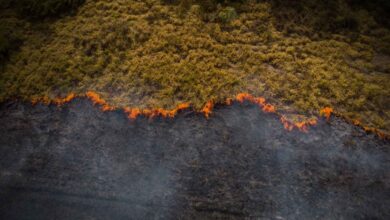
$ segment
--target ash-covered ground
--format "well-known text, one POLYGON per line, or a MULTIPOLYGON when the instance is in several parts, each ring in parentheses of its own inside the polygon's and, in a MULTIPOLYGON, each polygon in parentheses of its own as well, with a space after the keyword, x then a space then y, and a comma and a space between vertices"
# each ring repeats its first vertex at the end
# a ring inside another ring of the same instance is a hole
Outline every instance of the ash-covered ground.
POLYGON ((139 118, 135 121, 128 120, 123 112, 102 112, 87 100, 77 99, 62 107, 37 105, 33 107, 29 104, 17 102, 0 104, 0 219, 300 219, 390 219, 390 142, 366 133, 359 128, 334 117, 328 122, 322 120, 306 134, 298 131, 289 132, 285 130, 276 115, 261 112, 257 107, 249 104, 216 107, 211 118, 207 119, 202 115, 189 111, 182 112, 174 119, 153 119, 139 118))

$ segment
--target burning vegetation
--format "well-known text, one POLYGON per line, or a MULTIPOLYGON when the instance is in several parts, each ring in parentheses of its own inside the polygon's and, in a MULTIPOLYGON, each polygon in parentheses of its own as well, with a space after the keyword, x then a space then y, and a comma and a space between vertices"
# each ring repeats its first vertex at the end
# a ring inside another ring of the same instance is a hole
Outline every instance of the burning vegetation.
MULTIPOLYGON (((141 116, 151 119, 158 117, 165 118, 174 118, 180 111, 191 109, 191 103, 185 103, 179 104, 176 108, 170 109, 156 108, 158 109, 145 109, 125 107, 121 108, 110 104, 100 97, 98 93, 91 91, 89 91, 82 95, 77 96, 76 94, 72 93, 63 98, 59 98, 51 99, 47 96, 37 99, 32 100, 31 102, 34 106, 39 103, 46 105, 55 104, 53 105, 61 106, 69 102, 78 97, 81 98, 88 98, 93 104, 98 106, 103 112, 108 111, 122 110, 130 120, 134 121, 140 116, 141 116)), ((299 121, 290 119, 277 110, 275 106, 267 102, 265 98, 261 97, 255 97, 247 93, 238 93, 233 100, 233 98, 228 98, 225 102, 219 103, 225 105, 231 105, 235 102, 241 103, 248 102, 257 105, 263 112, 270 113, 277 115, 286 130, 291 131, 296 129, 302 132, 308 132, 309 128, 316 125, 318 121, 317 117, 313 117, 299 121)), ((375 128, 363 126, 361 122, 356 120, 352 121, 346 117, 347 122, 348 120, 355 125, 362 127, 367 132, 376 134, 381 138, 386 139, 390 137, 390 134, 375 128)), ((212 100, 211 100, 206 103, 202 109, 197 112, 202 113, 207 119, 212 115, 213 109, 216 103, 212 100)), ((328 107, 324 107, 319 113, 320 116, 325 116, 327 121, 329 121, 331 116, 334 112, 332 108, 328 107)), ((339 114, 335 114, 341 117, 344 117, 339 114)), ((197 111, 196 109, 192 108, 192 110, 197 111)))

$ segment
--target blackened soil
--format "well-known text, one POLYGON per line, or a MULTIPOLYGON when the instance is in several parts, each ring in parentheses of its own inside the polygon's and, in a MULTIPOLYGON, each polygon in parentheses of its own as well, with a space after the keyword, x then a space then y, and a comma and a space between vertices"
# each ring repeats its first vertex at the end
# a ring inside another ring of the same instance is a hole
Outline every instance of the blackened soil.
POLYGON ((0 104, 0 219, 300 219, 390 219, 390 143, 334 117, 329 122, 321 121, 306 134, 297 131, 289 132, 285 131, 277 116, 261 112, 257 107, 248 104, 218 107, 210 119, 190 111, 183 112, 174 119, 153 119, 140 118, 133 122, 128 120, 122 111, 102 112, 86 100, 77 99, 63 107, 37 105, 33 108, 30 104, 11 102, 0 104))

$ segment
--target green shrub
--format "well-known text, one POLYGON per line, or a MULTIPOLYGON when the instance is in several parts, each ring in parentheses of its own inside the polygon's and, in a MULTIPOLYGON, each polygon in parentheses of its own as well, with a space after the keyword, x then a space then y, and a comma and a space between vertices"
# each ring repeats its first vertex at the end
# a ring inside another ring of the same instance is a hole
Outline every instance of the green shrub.
POLYGON ((237 18, 237 14, 236 10, 232 7, 227 7, 223 9, 218 13, 218 17, 222 22, 227 23, 237 18))

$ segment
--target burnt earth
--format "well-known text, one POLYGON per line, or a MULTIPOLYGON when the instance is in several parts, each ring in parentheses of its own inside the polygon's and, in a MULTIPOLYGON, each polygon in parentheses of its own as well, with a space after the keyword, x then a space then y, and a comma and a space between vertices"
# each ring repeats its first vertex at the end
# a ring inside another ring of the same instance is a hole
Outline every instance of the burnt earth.
POLYGON ((296 131, 289 132, 285 130, 276 115, 262 112, 255 106, 248 104, 216 107, 211 118, 205 119, 202 115, 189 111, 182 112, 174 119, 153 119, 139 118, 135 121, 128 120, 122 111, 102 112, 87 100, 77 99, 62 107, 38 105, 33 107, 29 104, 17 102, 8 102, 0 105, 0 219, 300 219, 390 219, 390 143, 347 123, 340 118, 332 117, 329 123, 322 120, 306 134, 296 131))

